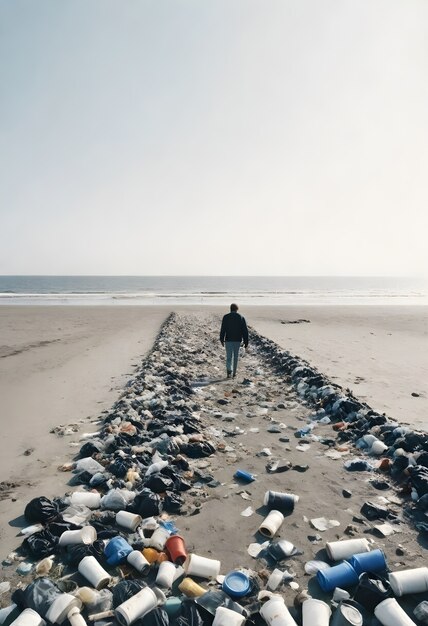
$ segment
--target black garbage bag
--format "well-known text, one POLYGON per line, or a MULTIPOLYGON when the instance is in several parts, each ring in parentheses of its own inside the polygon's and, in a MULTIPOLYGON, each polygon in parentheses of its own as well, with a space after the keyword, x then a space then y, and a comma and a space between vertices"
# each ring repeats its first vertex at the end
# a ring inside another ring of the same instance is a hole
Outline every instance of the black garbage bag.
POLYGON ((177 620, 177 626, 204 626, 204 621, 201 616, 199 612, 197 607, 193 601, 184 601, 182 605, 182 614, 177 620))
POLYGON ((200 458, 207 457, 215 453, 215 448, 208 442, 194 442, 186 445, 182 447, 182 452, 191 458, 200 458))
POLYGON ((163 503, 163 508, 166 512, 171 513, 175 513, 179 512, 184 503, 183 498, 177 494, 172 492, 168 492, 165 497, 163 503))
POLYGON ((97 539, 93 544, 89 545, 80 544, 70 545, 67 546, 65 552, 65 559, 69 565, 77 566, 84 557, 89 556, 94 556, 97 560, 99 562, 103 564, 105 562, 104 553, 104 542, 97 539))
POLYGON ((126 475, 130 466, 129 461, 125 461, 125 460, 121 458, 117 458, 107 467, 108 471, 118 478, 124 478, 126 475))
POLYGON ((99 453, 102 449, 102 444, 94 441, 87 441, 81 448, 79 452, 79 454, 80 458, 84 458, 93 456, 93 454, 99 453))
POLYGON ((72 530, 79 530, 83 527, 81 525, 77 525, 73 523, 60 519, 56 520, 58 521, 54 521, 48 524, 46 530, 56 537, 60 537, 65 531, 72 530))
POLYGON ((385 599, 393 596, 389 581, 381 576, 371 573, 362 573, 359 578, 359 583, 354 595, 354 600, 359 603, 371 613, 373 613, 376 606, 385 599))
POLYGON ((41 559, 54 553, 57 551, 59 539, 48 530, 46 529, 30 535, 23 541, 22 546, 27 551, 36 559, 41 559))
POLYGON ((143 489, 135 498, 132 504, 128 509, 138 514, 143 518, 146 518, 154 516, 159 515, 161 510, 161 501, 159 495, 154 493, 148 489, 143 489))
POLYGON ((12 595, 12 601, 17 604, 20 608, 28 608, 32 609, 44 617, 54 600, 61 592, 52 580, 46 577, 41 577, 32 582, 23 590, 17 590, 12 595))
POLYGON ((360 511, 368 520, 385 519, 389 516, 389 512, 387 508, 383 506, 375 504, 375 503, 367 501, 363 505, 360 510, 360 511))
POLYGON ((417 493, 420 498, 428 493, 428 468, 418 465, 408 468, 411 482, 417 493))
POLYGON ((395 458, 392 464, 390 471, 392 478, 399 478, 404 471, 408 467, 409 463, 409 458, 404 455, 395 458))
POLYGON ((176 477, 178 478, 174 481, 174 490, 177 491, 186 491, 190 489, 192 485, 187 481, 180 477, 176 477))
POLYGON ((144 480, 144 485, 154 493, 163 493, 172 488, 173 482, 171 479, 158 473, 151 475, 145 482, 144 480))
POLYGON ((57 506, 52 501, 45 497, 41 496, 33 499, 27 504, 24 511, 24 515, 27 520, 32 523, 42 523, 44 524, 58 517, 59 515, 57 506))
POLYGON ((113 591, 113 608, 117 608, 121 604, 130 598, 135 595, 142 589, 147 586, 145 582, 135 579, 129 579, 120 581, 114 588, 113 591))
POLYGON ((143 620, 139 620, 139 624, 142 626, 169 626, 170 622, 169 623, 169 618, 167 612, 162 607, 158 607, 144 616, 143 620))
POLYGON ((90 482, 93 476, 94 475, 87 471, 83 471, 74 475, 70 480, 68 484, 71 486, 80 485, 88 485, 90 482))

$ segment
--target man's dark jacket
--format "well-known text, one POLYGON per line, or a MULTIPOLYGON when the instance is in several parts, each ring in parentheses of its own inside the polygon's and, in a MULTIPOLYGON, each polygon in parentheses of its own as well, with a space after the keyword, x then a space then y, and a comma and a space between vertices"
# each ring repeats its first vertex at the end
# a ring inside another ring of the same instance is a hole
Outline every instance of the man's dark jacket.
POLYGON ((220 342, 229 341, 240 342, 243 340, 246 348, 248 344, 248 331, 245 319, 238 313, 233 311, 223 316, 220 334, 220 342))

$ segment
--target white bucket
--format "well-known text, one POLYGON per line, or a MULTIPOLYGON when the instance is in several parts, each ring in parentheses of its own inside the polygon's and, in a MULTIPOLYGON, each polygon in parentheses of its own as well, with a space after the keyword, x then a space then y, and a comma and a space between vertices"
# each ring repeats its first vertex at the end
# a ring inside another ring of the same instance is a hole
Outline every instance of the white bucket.
POLYGON ((283 599, 279 596, 275 596, 264 604, 263 604, 260 610, 260 614, 269 626, 298 626, 286 607, 283 599))
POLYGON ((373 613, 383 626, 416 626, 415 622, 409 617, 394 598, 387 598, 376 606, 373 613))
POLYGON ((323 601, 311 598, 303 602, 302 607, 303 626, 329 626, 331 611, 330 607, 323 601))
POLYGON ((86 506, 91 509, 96 509, 100 507, 101 496, 98 492, 86 491, 77 491, 72 493, 71 500, 71 505, 82 505, 86 506))
POLYGON ((219 575, 221 565, 220 561, 204 557, 194 554, 189 554, 183 566, 184 570, 187 575, 210 579, 215 578, 219 575))
POLYGON ((142 522, 141 516, 123 510, 116 513, 116 523, 121 526, 133 532, 135 532, 137 528, 142 522))
POLYGON ((326 551, 330 559, 336 561, 343 560, 349 558, 355 554, 357 554, 370 551, 370 544, 366 538, 356 538, 354 539, 331 542, 326 542, 326 551))
POLYGON ((155 582, 158 586, 169 589, 171 588, 175 577, 176 571, 176 566, 172 562, 168 561, 164 561, 160 563, 157 575, 155 582))
POLYGON ((46 623, 44 619, 35 611, 33 609, 27 608, 19 614, 19 616, 12 622, 11 622, 10 626, 45 626, 46 623))
POLYGON ((164 549, 166 541, 170 536, 170 532, 162 527, 158 527, 154 532, 151 537, 147 541, 147 545, 156 549, 157 550, 161 551, 164 549))
POLYGON ((148 613, 167 600, 160 590, 154 590, 148 587, 146 587, 116 608, 115 612, 116 620, 123 626, 128 626, 148 613))
POLYGON ((410 569, 389 573, 389 581, 394 595, 399 597, 407 594, 416 593, 422 593, 428 591, 428 567, 419 567, 421 568, 410 569))
POLYGON ((267 537, 272 538, 278 531, 282 524, 284 520, 284 516, 281 512, 276 510, 272 510, 265 519, 262 523, 259 528, 259 532, 263 535, 267 537))
POLYGON ((127 562, 139 572, 141 573, 147 569, 150 568, 150 564, 141 552, 137 550, 133 550, 127 557, 127 562))
POLYGON ((97 537, 96 529, 91 526, 85 526, 78 530, 72 530, 66 531, 62 533, 59 539, 59 545, 62 546, 78 544, 83 544, 88 545, 93 544, 97 537))
POLYGON ((218 607, 215 613, 215 617, 212 626, 241 626, 246 622, 246 617, 234 611, 224 607, 218 607))
POLYGON ((86 556, 79 562, 78 569, 79 573, 89 581, 95 589, 100 590, 109 584, 111 578, 107 571, 101 566, 94 556, 86 556))
POLYGON ((82 604, 80 600, 71 594, 63 593, 55 598, 45 615, 46 620, 54 624, 60 624, 66 619, 69 612, 74 608, 81 608, 82 604))

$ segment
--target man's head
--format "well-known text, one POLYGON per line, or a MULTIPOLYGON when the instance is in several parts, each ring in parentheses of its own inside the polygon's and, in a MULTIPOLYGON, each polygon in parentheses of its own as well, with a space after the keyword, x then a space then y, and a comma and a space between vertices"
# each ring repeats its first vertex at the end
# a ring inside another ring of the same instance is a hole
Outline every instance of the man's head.
POLYGON ((238 305, 234 303, 233 302, 230 306, 230 311, 233 312, 237 312, 238 310, 238 305))

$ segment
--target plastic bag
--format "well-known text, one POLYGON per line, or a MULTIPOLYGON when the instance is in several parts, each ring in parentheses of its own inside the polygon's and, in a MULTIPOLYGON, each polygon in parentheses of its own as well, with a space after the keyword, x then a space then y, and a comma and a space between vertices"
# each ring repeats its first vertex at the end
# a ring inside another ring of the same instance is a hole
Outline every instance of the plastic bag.
POLYGON ((94 459, 90 457, 85 457, 87 458, 79 459, 76 463, 75 469, 77 473, 85 471, 90 472, 92 475, 98 472, 104 472, 105 468, 99 463, 94 459))
POLYGON ((155 493, 163 493, 172 488, 173 482, 171 479, 164 476, 158 473, 153 475, 149 477, 147 481, 144 482, 145 486, 155 493))
POLYGON ((164 498, 163 507, 166 512, 171 513, 178 513, 183 505, 184 501, 181 496, 177 494, 172 492, 168 492, 164 498))
POLYGON ((64 521, 69 522, 75 524, 84 524, 89 521, 92 515, 92 511, 84 505, 71 505, 65 509, 62 514, 64 521))
POLYGON ((29 535, 23 542, 22 546, 36 559, 41 559, 56 552, 59 540, 59 538, 55 536, 47 530, 43 530, 43 531, 29 535))
POLYGON ((100 540, 96 540, 93 544, 89 545, 81 544, 68 545, 66 548, 66 560, 69 564, 77 566, 84 557, 89 556, 94 556, 100 563, 104 563, 104 542, 100 540))
POLYGON ((116 608, 124 602, 136 594, 142 589, 147 586, 145 582, 135 579, 128 579, 120 581, 114 588, 113 591, 113 608, 116 608))
POLYGON ((79 454, 81 458, 92 457, 92 455, 98 453, 102 450, 103 446, 102 446, 101 442, 97 441, 93 440, 95 441, 89 441, 84 444, 81 448, 79 452, 79 454))
POLYGON ((161 510, 161 502, 160 497, 156 494, 147 489, 143 489, 136 497, 132 505, 132 510, 143 518, 153 517, 159 515, 161 510))
POLYGON ((144 616, 144 617, 141 621, 141 626, 169 626, 169 618, 167 612, 163 608, 159 607, 144 616))
POLYGON ((30 522, 35 523, 39 522, 46 523, 53 519, 57 518, 59 514, 57 506, 52 501, 45 497, 41 496, 33 499, 26 505, 24 512, 25 518, 30 522))
POLYGON ((30 584, 24 589, 20 598, 17 596, 15 600, 15 593, 12 597, 12 600, 21 606, 35 610, 40 615, 44 617, 53 602, 61 593, 55 583, 48 578, 43 577, 36 580, 30 584), (19 598, 20 602, 16 602, 19 598))
POLYGON ((182 616, 177 619, 177 626, 204 626, 204 622, 201 616, 198 611, 197 607, 193 601, 184 601, 182 605, 182 616))
POLYGON ((123 490, 117 489, 111 489, 106 495, 101 498, 101 508, 108 509, 116 511, 124 510, 128 503, 127 499, 124 494, 123 490))

